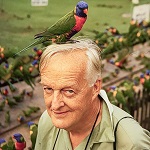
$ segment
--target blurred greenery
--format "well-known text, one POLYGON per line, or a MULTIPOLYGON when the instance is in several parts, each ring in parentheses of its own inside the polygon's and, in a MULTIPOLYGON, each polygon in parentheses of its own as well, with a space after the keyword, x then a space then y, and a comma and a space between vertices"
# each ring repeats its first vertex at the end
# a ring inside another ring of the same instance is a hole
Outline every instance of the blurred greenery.
MULTIPOLYGON (((0 45, 6 48, 18 47, 20 50, 29 44, 34 40, 34 35, 42 31, 56 22, 59 18, 63 16, 74 8, 76 4, 79 0, 61 0, 63 1, 57 0, 54 1, 50 0, 48 6, 39 7, 31 6, 31 0, 4 0, 0 0, 0 34, 1 32, 0 41, 0 45)), ((92 37, 92 32, 88 31, 93 30, 104 31, 108 26, 112 26, 117 27, 118 31, 124 32, 128 31, 129 23, 131 18, 130 14, 132 13, 133 4, 132 4, 131 0, 100 0, 102 1, 96 0, 93 1, 89 0, 85 0, 89 3, 89 8, 88 19, 83 28, 76 36, 83 34, 92 37), (122 17, 123 14, 129 14, 129 17, 122 17)))
MULTIPOLYGON (((1 9, 0 22, 0 28, 1 32, 0 41, 0 45, 9 47, 13 47, 13 46, 21 48, 21 49, 30 43, 33 39, 34 34, 35 34, 42 31, 46 28, 51 25, 61 17, 67 13, 71 10, 75 8, 74 7, 78 1, 77 0, 71 1, 65 0, 61 1, 61 6, 59 0, 51 1, 49 0, 49 5, 45 7, 35 7, 31 6, 31 0, 20 0, 22 1, 14 0, 10 0, 4 1, 6 0, 1 0, 1 4, 0 5, 1 9)), ((129 12, 130 10, 131 3, 117 0, 111 2, 108 0, 102 0, 100 3, 98 0, 91 2, 88 0, 87 1, 89 4, 89 10, 88 19, 82 31, 82 33, 87 34, 85 35, 89 35, 92 33, 88 33, 88 30, 96 29, 103 30, 105 28, 103 24, 105 23, 109 23, 112 25, 122 24, 120 27, 120 29, 126 29, 126 25, 125 25, 121 23, 124 22, 128 22, 129 19, 123 18, 121 16, 122 13, 129 12), (105 8, 99 7, 97 6, 100 4, 106 4, 118 6, 122 5, 122 9, 116 8, 112 9, 104 7, 105 8), (113 18, 119 18, 117 19, 111 19, 113 18)))

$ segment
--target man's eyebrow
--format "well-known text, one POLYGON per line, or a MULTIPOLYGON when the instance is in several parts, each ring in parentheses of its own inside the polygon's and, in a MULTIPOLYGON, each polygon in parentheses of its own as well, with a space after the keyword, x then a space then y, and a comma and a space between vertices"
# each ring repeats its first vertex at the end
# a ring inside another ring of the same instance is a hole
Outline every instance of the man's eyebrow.
POLYGON ((48 85, 47 82, 44 82, 41 80, 38 82, 43 85, 48 85))
POLYGON ((39 83, 44 86, 49 86, 41 81, 39 83))

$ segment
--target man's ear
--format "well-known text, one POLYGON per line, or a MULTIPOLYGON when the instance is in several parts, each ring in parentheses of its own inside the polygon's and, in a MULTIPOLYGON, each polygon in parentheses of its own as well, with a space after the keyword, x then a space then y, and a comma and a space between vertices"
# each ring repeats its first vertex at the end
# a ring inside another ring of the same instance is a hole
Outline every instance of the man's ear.
POLYGON ((102 81, 99 77, 94 84, 93 87, 93 99, 95 99, 98 95, 101 89, 102 81))

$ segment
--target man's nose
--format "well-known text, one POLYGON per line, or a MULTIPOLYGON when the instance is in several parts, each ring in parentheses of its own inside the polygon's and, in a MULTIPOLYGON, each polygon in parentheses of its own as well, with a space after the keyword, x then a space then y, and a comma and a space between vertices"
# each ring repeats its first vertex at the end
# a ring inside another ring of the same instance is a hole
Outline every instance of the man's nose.
POLYGON ((51 107, 53 110, 56 110, 63 106, 64 106, 63 98, 61 92, 57 90, 58 91, 54 91, 53 96, 51 107))

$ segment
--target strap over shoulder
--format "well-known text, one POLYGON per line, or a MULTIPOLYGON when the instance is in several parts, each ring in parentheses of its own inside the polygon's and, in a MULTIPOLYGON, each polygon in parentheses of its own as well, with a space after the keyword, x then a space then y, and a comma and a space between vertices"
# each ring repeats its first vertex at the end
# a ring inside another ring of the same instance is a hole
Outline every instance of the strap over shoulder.
POLYGON ((117 122, 117 123, 115 127, 114 132, 115 142, 113 144, 113 149, 116 150, 116 141, 117 143, 116 139, 116 135, 118 126, 121 120, 128 118, 134 119, 134 118, 130 116, 126 116, 122 118, 117 122))

